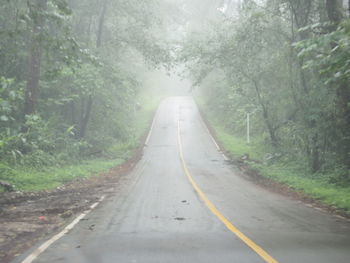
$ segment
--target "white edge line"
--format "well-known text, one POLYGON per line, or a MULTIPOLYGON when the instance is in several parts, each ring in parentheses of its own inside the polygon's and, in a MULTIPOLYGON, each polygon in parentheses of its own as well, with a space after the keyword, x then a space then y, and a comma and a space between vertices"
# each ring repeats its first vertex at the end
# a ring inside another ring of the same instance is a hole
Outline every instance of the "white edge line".
POLYGON ((217 143, 209 130, 209 129, 203 120, 201 116, 200 115, 201 122, 207 132, 211 139, 217 149, 218 150, 220 151, 221 150, 218 144, 217 143))
POLYGON ((54 236, 50 239, 48 240, 39 247, 32 253, 23 260, 22 263, 30 263, 32 262, 49 247, 56 241, 58 240, 66 234, 75 227, 80 220, 81 220, 95 208, 98 204, 104 200, 105 196, 102 196, 99 200, 90 206, 90 209, 87 210, 82 213, 77 217, 67 226, 59 233, 54 236))
POLYGON ((158 112, 158 109, 157 109, 153 118, 152 124, 149 132, 145 142, 145 146, 147 146, 149 142, 154 126, 156 117, 158 112))
POLYGON ((220 148, 217 143, 213 137, 210 133, 208 129, 207 127, 207 129, 209 134, 213 142, 218 150, 220 150, 220 148))
MULTIPOLYGON (((201 122, 203 126, 207 132, 211 139, 218 151, 221 151, 221 149, 211 133, 205 122, 203 120, 202 116, 199 114, 199 115, 201 122)), ((223 152, 222 155, 225 161, 228 161, 229 159, 223 152)), ((198 114, 199 112, 199 111, 198 109, 198 114)))
POLYGON ((225 161, 228 161, 229 159, 223 152, 222 155, 225 161))

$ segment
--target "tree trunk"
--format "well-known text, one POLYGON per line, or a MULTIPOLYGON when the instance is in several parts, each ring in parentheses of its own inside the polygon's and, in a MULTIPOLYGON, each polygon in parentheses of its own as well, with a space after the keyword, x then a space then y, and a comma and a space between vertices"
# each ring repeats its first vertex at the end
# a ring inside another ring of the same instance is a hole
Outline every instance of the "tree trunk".
POLYGON ((89 22, 87 30, 87 45, 90 46, 91 42, 91 29, 92 25, 93 17, 91 14, 89 17, 89 22))
POLYGON ((326 7, 328 16, 330 21, 334 23, 336 24, 334 25, 338 25, 343 18, 342 5, 342 0, 326 0, 326 7))
MULTIPOLYGON (((81 120, 79 136, 80 138, 84 138, 86 134, 88 123, 89 122, 92 109, 93 102, 92 95, 89 95, 88 100, 86 104, 86 108, 84 107, 81 108, 86 111, 84 112, 81 120)), ((84 102, 83 106, 85 104, 84 102)))
MULTIPOLYGON (((93 107, 93 94, 92 90, 88 96, 88 100, 85 104, 85 100, 83 97, 82 103, 82 107, 80 125, 79 138, 84 138, 86 134, 88 125, 93 107)), ((99 18, 99 21, 97 33, 96 48, 100 48, 102 41, 103 25, 104 27, 105 18, 107 10, 107 6, 108 0, 103 0, 103 5, 101 14, 99 18)))
POLYGON ((260 90, 258 84, 256 80, 253 80, 254 85, 257 95, 258 100, 263 112, 263 117, 267 128, 269 133, 270 138, 272 145, 276 147, 278 144, 278 140, 276 135, 275 130, 271 122, 269 117, 269 113, 267 108, 261 96, 260 90))
POLYGON ((70 118, 71 123, 74 124, 75 124, 77 120, 76 119, 76 107, 75 102, 73 99, 69 104, 69 108, 67 116, 66 114, 66 119, 69 119, 70 118))
POLYGON ((104 0, 101 14, 99 20, 97 36, 96 47, 99 48, 101 46, 102 42, 102 36, 104 23, 107 9, 107 6, 108 0, 104 0))
POLYGON ((337 94, 340 111, 341 114, 343 118, 343 139, 341 142, 341 152, 343 161, 346 166, 350 169, 350 106, 349 108, 350 102, 350 89, 347 83, 343 83, 337 90, 337 94))
POLYGON ((314 173, 320 170, 321 166, 320 159, 320 152, 318 138, 318 134, 315 134, 312 138, 312 147, 311 162, 312 172, 314 172, 314 173))
MULTIPOLYGON (((350 100, 350 88, 348 82, 343 82, 338 86, 336 91, 337 97, 340 113, 342 117, 343 122, 342 126, 343 138, 340 145, 342 158, 344 164, 350 169, 350 106, 349 108, 350 100)), ((336 0, 327 0, 326 3, 327 13, 330 21, 334 23, 332 30, 336 30, 337 27, 344 17, 342 11, 342 1, 336 0)))
MULTIPOLYGON (((308 113, 309 103, 312 98, 310 96, 310 89, 312 80, 314 77, 312 73, 303 69, 304 61, 303 57, 299 57, 293 52, 293 48, 291 51, 291 66, 294 58, 296 63, 296 69, 298 70, 300 91, 298 92, 292 90, 295 104, 301 112, 301 117, 306 127, 313 132, 315 129, 316 123, 307 119, 308 113)), ((299 32, 299 29, 308 25, 310 20, 310 16, 312 11, 312 1, 304 2, 306 1, 295 1, 289 0, 290 7, 292 36, 292 42, 308 39, 310 37, 310 33, 306 31, 299 32), (294 27, 296 28, 296 32, 294 31, 294 27)), ((320 153, 318 134, 317 133, 310 136, 307 135, 304 137, 305 145, 304 145, 309 164, 313 172, 317 172, 321 168, 320 153)), ((291 79, 293 79, 292 72, 290 69, 291 79)), ((292 85, 291 88, 295 88, 292 85)))
POLYGON ((25 103, 24 114, 27 115, 33 114, 37 109, 39 86, 40 74, 41 64, 42 48, 42 44, 40 39, 40 35, 42 32, 44 24, 44 18, 42 12, 47 9, 47 0, 36 0, 36 2, 30 5, 30 11, 32 16, 33 24, 33 30, 31 38, 30 49, 29 67, 28 74, 26 90, 25 99, 25 103), (33 14, 36 13, 36 15, 33 14))

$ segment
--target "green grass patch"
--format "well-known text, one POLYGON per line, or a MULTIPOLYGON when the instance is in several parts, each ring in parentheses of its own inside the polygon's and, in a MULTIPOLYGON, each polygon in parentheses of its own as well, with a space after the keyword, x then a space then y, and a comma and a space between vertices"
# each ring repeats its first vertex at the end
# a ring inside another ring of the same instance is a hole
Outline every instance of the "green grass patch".
POLYGON ((253 142, 249 144, 243 139, 233 136, 230 134, 223 128, 217 124, 211 125, 214 129, 217 137, 223 145, 229 152, 232 155, 237 157, 242 156, 246 154, 248 154, 250 159, 258 160, 262 160, 264 156, 265 153, 262 146, 257 144, 258 143, 253 142))
POLYGON ((233 135, 220 124, 213 114, 207 113, 207 118, 214 129, 218 139, 232 157, 238 157, 245 154, 249 154, 250 159, 262 161, 261 163, 249 162, 250 165, 259 171, 262 176, 269 178, 281 183, 285 184, 294 189, 300 191, 313 198, 317 199, 326 204, 335 206, 350 212, 350 186, 341 186, 329 183, 328 179, 331 175, 323 174, 315 175, 308 172, 304 165, 300 164, 296 161, 276 160, 272 163, 263 162, 265 154, 269 152, 265 146, 253 139, 252 144, 247 144, 245 138, 241 138, 233 135))
POLYGON ((111 168, 121 164, 125 160, 121 159, 114 160, 93 160, 85 161, 80 164, 61 167, 47 167, 43 169, 39 169, 19 167, 11 168, 3 164, 0 165, 0 179, 16 186, 16 189, 22 191, 37 191, 53 189, 77 178, 81 178, 86 177, 107 171, 111 168))
POLYGON ((314 177, 306 172, 301 171, 296 167, 287 164, 279 163, 268 165, 255 165, 255 168, 258 168, 262 175, 266 177, 287 185, 294 189, 298 190, 303 192, 309 196, 319 200, 326 204, 331 205, 350 211, 350 187, 343 187, 332 184, 329 184, 326 180, 321 177, 314 177))

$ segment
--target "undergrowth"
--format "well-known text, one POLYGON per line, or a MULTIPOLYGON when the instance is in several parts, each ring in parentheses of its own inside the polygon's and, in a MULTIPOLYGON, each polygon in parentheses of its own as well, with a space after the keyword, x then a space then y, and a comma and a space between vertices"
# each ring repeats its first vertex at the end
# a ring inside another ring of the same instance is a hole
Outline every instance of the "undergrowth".
MULTIPOLYGON (((236 136, 225 129, 223 124, 218 121, 212 113, 206 111, 206 117, 213 128, 219 141, 229 154, 234 158, 239 158, 243 156, 249 156, 245 163, 252 167, 259 172, 262 176, 289 186, 291 188, 301 192, 328 205, 334 206, 349 212, 350 210, 350 185, 346 184, 339 184, 332 183, 332 178, 337 177, 337 171, 325 171, 321 173, 311 173, 304 162, 281 157, 276 158, 266 146, 257 138, 253 138, 249 145, 243 137, 236 136)), ((202 105, 202 109, 207 110, 202 105)))
MULTIPOLYGON (((42 160, 38 163, 38 154, 25 156, 27 161, 23 163, 11 164, 0 160, 0 180, 15 186, 15 189, 19 191, 39 191, 53 189, 77 178, 86 177, 100 173, 119 165, 131 157, 135 149, 140 145, 142 136, 146 133, 161 97, 148 97, 143 94, 141 98, 142 100, 142 106, 137 110, 131 124, 132 128, 131 133, 127 140, 121 141, 114 143, 99 156, 93 156, 89 158, 82 158, 75 154, 74 155, 69 152, 61 152, 60 155, 66 155, 66 158, 59 158, 40 151, 40 157, 42 160)), ((0 186, 0 192, 6 190, 0 186)))

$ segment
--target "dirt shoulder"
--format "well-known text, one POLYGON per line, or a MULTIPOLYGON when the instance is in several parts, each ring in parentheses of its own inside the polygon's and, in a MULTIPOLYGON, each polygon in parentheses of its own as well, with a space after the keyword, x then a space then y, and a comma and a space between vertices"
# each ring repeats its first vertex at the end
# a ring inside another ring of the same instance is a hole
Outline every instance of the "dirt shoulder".
POLYGON ((0 193, 0 262, 11 262, 15 257, 20 255, 39 241, 43 240, 53 233, 61 229, 70 222, 80 213, 88 209, 92 204, 96 202, 104 195, 108 196, 113 194, 120 178, 130 172, 142 156, 144 143, 146 139, 146 134, 141 138, 139 148, 135 149, 133 157, 120 166, 111 169, 107 172, 90 177, 76 180, 54 190, 37 192, 10 192, 0 193))
POLYGON ((74 218, 78 214, 88 209, 90 205, 99 200, 102 195, 108 195, 113 194, 121 176, 125 175, 135 166, 142 153, 139 149, 135 154, 134 158, 120 166, 112 169, 109 172, 100 174, 92 177, 76 180, 64 186, 54 190, 35 193, 1 193, 0 198, 0 262, 9 262, 15 257, 19 255, 39 241, 43 239, 52 233, 59 230, 74 218))

